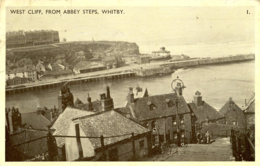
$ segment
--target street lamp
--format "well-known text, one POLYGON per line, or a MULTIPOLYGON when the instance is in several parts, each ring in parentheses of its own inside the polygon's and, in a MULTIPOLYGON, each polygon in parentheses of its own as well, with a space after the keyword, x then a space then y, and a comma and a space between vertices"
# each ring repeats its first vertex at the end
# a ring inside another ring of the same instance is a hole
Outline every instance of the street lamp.
POLYGON ((176 110, 176 118, 177 132, 177 146, 180 146, 180 134, 179 125, 179 121, 178 106, 178 99, 176 96, 175 100, 176 110))
POLYGON ((172 81, 171 86, 173 90, 174 92, 175 90, 176 96, 175 100, 176 110, 176 121, 177 125, 176 123, 177 127, 177 145, 180 146, 180 135, 179 122, 180 124, 179 120, 178 105, 178 95, 182 95, 182 89, 184 88, 185 88, 183 81, 177 76, 177 78, 172 81), (176 82, 177 82, 177 86, 175 87, 173 87, 173 83, 176 82), (181 89, 179 89, 180 87, 181 89), (178 86, 179 85, 181 86, 178 86))

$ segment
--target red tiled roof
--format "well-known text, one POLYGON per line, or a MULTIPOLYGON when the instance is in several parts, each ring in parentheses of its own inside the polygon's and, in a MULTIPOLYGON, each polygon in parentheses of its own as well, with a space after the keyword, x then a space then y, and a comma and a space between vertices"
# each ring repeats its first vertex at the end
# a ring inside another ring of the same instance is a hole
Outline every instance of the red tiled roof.
MULTIPOLYGON (((115 111, 111 110, 112 111, 107 111, 88 116, 82 117, 78 119, 76 119, 80 121, 80 126, 85 134, 86 136, 93 137, 99 137, 102 135, 105 137, 110 137, 110 138, 104 138, 104 142, 105 146, 108 145, 118 142, 131 137, 131 133, 134 132, 136 136, 137 135, 149 132, 149 130, 137 123, 127 118, 119 113, 115 111), (119 135, 123 135, 125 136, 115 137, 111 137, 109 136, 116 136, 119 135)), ((95 149, 101 147, 100 138, 92 138, 88 139, 90 140, 92 144, 95 149)))
MULTIPOLYGON (((168 94, 167 94, 152 96, 141 98, 135 100, 134 104, 132 104, 132 107, 136 115, 136 118, 139 120, 145 120, 152 119, 160 117, 165 117, 169 116, 176 115, 177 108, 176 107, 175 102, 176 96, 178 99, 178 113, 181 114, 188 113, 191 111, 190 110, 183 96, 178 96, 178 95, 174 93, 170 93, 168 94), (168 107, 167 102, 166 104, 166 99, 172 100, 171 101, 175 104, 171 107, 168 107), (154 110, 150 110, 148 105, 147 104, 148 102, 152 103, 155 107, 155 109, 154 110)), ((131 112, 131 110, 126 109, 125 111, 131 112)))
MULTIPOLYGON (((44 138, 25 144, 15 147, 15 149, 16 149, 25 155, 31 157, 35 157, 36 155, 43 154, 48 151, 47 143, 47 139, 45 138, 44 138)), ((22 132, 12 135, 10 135, 10 139, 12 143, 12 145, 17 145, 27 141, 34 140, 47 135, 47 131, 29 130, 27 129, 22 132)))
MULTIPOLYGON (((95 113, 91 112, 70 107, 67 107, 62 114, 61 113, 55 122, 52 126, 51 129, 55 129, 55 133, 54 131, 53 135, 67 135, 68 130, 69 126, 70 123, 72 119, 83 116, 94 114, 95 113)), ((65 138, 60 137, 56 137, 57 146, 60 147, 62 147, 63 146, 65 142, 65 138)))
POLYGON ((220 114, 217 110, 205 102, 203 100, 202 106, 197 107, 195 103, 189 103, 190 108, 191 108, 194 113, 196 117, 198 122, 204 122, 208 119, 209 120, 216 120, 222 118, 224 118, 224 116, 220 114))

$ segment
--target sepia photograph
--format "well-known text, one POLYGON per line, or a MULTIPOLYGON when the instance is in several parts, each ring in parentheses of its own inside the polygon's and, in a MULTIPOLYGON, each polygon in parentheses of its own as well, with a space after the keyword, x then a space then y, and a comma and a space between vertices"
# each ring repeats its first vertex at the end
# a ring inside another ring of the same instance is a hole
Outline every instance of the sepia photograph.
POLYGON ((32 6, 10 6, 5 8, 5 100, 5 162, 19 161, 24 162, 38 161, 43 162, 53 161, 58 162, 66 161, 70 162, 85 161, 91 162, 104 161, 140 161, 144 162, 161 161, 226 161, 230 162, 255 161, 255 88, 256 8, 252 6, 109 6, 83 6, 79 7, 67 6, 52 6, 48 7, 32 6))

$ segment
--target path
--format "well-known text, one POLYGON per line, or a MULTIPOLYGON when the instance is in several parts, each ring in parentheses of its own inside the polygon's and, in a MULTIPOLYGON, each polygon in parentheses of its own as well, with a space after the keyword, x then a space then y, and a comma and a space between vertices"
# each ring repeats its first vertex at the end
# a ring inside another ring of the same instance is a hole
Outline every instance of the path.
POLYGON ((175 148, 173 148, 171 154, 170 152, 166 152, 163 154, 157 155, 149 158, 148 161, 234 161, 234 159, 232 155, 231 144, 230 146, 229 138, 217 138, 216 141, 211 144, 190 144, 185 147, 175 148))

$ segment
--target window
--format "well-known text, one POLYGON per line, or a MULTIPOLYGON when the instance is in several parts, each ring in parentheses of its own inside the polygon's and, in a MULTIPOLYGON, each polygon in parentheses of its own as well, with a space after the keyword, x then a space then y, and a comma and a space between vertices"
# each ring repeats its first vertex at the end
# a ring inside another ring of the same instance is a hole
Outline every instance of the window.
POLYGON ((177 122, 175 121, 173 121, 173 126, 176 126, 177 124, 177 122))
POLYGON ((144 140, 140 140, 142 141, 139 141, 139 145, 140 149, 143 148, 144 148, 144 140))
POLYGON ((233 121, 233 125, 236 125, 236 121, 233 121))
POLYGON ((179 115, 180 120, 180 124, 184 124, 184 116, 183 115, 179 115))
POLYGON ((185 131, 181 130, 180 134, 181 132, 181 138, 185 138, 185 131))
POLYGON ((176 139, 177 139, 177 132, 175 132, 177 131, 173 132, 173 138, 176 139))
POLYGON ((149 110, 155 110, 156 108, 154 104, 150 101, 148 101, 147 104, 149 108, 149 110))
POLYGON ((166 99, 165 101, 168 107, 173 107, 174 105, 173 101, 169 99, 166 99))
POLYGON ((176 115, 175 115, 173 116, 172 117, 172 125, 175 126, 177 125, 176 119, 176 115))

